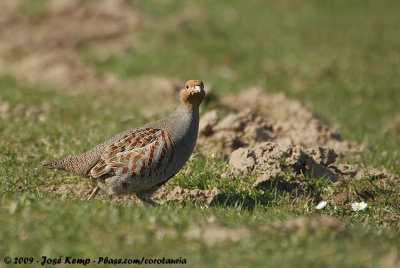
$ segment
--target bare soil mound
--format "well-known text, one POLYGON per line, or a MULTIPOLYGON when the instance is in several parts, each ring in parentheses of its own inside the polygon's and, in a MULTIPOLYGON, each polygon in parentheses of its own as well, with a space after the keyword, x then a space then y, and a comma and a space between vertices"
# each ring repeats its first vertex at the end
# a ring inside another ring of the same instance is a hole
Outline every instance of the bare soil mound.
POLYGON ((262 88, 250 88, 239 93, 228 95, 221 99, 221 104, 234 110, 236 112, 230 114, 221 120, 217 111, 212 111, 202 116, 200 125, 199 152, 210 152, 228 155, 234 150, 241 147, 251 147, 261 142, 272 141, 281 145, 293 146, 299 145, 305 148, 311 148, 320 146, 331 148, 340 153, 355 153, 364 151, 367 145, 342 140, 338 132, 331 129, 318 118, 311 109, 300 102, 300 101, 289 98, 283 94, 267 94, 262 88))
MULTIPOLYGON (((337 131, 332 130, 317 117, 312 110, 300 102, 289 98, 282 94, 268 94, 259 88, 253 88, 222 98, 221 105, 235 110, 222 119, 216 109, 204 114, 201 118, 197 151, 204 155, 211 153, 228 158, 230 167, 227 173, 235 177, 245 175, 254 174, 258 176, 253 187, 268 189, 272 188, 292 192, 313 194, 313 188, 314 178, 324 177, 333 182, 371 177, 384 181, 399 180, 398 176, 383 170, 336 163, 338 156, 355 156, 366 151, 367 145, 342 140, 337 131)), ((352 193, 348 193, 344 199, 338 195, 333 196, 337 199, 350 200, 352 193)))
POLYGON ((4 28, 2 31, 2 36, 7 42, 1 44, 0 49, 1 54, 10 57, 14 57, 28 54, 44 52, 68 48, 73 48, 85 42, 98 41, 117 38, 121 35, 131 32, 141 26, 145 19, 143 14, 132 7, 128 1, 120 0, 112 0, 96 1, 96 3, 86 3, 80 0, 72 0, 68 1, 60 0, 54 0, 50 1, 44 13, 38 18, 27 16, 23 9, 22 1, 14 0, 4 0, 1 5, 2 9, 1 15, 2 17, 1 24, 4 28))
POLYGON ((10 73, 19 79, 29 83, 42 84, 52 87, 73 90, 85 88, 103 88, 112 86, 105 78, 100 75, 90 66, 84 62, 76 51, 78 45, 94 42, 99 43, 111 39, 116 43, 120 37, 136 32, 145 22, 145 16, 126 1, 122 0, 115 1, 111 0, 100 1, 93 3, 86 3, 76 0, 69 1, 53 0, 49 2, 43 15, 38 18, 29 17, 24 11, 22 1, 6 0, 0 4, 1 29, 0 56, 0 73, 10 73))
MULTIPOLYGON (((274 142, 280 145, 293 146, 299 145, 305 148, 311 148, 321 146, 334 149, 340 153, 358 153, 364 151, 366 146, 342 140, 337 132, 331 130, 323 123, 315 117, 299 119, 295 119, 296 115, 294 114, 293 118, 289 116, 276 121, 272 120, 268 117, 261 117, 249 109, 246 109, 241 111, 232 113, 220 120, 218 111, 214 110, 209 112, 202 116, 199 129, 198 151, 204 154, 211 153, 228 156, 235 150, 242 147, 253 147, 263 142, 270 141, 274 142)), ((278 107, 274 110, 285 110, 290 105, 291 101, 278 107)), ((267 93, 260 93, 261 98, 267 93)), ((245 90, 242 94, 246 94, 245 90)))

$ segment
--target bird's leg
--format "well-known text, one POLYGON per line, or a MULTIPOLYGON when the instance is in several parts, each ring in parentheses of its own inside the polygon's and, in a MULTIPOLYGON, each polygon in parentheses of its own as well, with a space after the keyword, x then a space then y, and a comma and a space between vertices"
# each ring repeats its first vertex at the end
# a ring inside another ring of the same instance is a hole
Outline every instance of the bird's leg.
POLYGON ((157 186, 157 188, 153 188, 149 190, 136 193, 136 195, 142 203, 151 205, 152 206, 158 205, 159 204, 155 202, 151 199, 153 194, 158 188, 157 186))
POLYGON ((96 186, 90 195, 88 199, 89 202, 97 193, 100 189, 100 187, 98 186, 96 186))

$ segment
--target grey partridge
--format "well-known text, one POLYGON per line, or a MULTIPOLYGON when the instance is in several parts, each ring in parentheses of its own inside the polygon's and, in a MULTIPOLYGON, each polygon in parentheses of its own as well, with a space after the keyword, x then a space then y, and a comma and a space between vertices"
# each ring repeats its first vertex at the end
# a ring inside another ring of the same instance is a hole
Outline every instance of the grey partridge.
POLYGON ((174 112, 165 118, 145 125, 141 127, 127 130, 100 144, 88 151, 74 156, 70 156, 42 166, 47 169, 62 169, 79 176, 90 177, 97 185, 90 196, 89 200, 101 189, 109 194, 114 195, 134 193, 142 202, 153 203, 151 198, 154 192, 176 174, 184 165, 189 158, 194 149, 197 139, 199 123, 199 107, 205 96, 203 81, 197 80, 188 80, 180 93, 180 105, 174 112))

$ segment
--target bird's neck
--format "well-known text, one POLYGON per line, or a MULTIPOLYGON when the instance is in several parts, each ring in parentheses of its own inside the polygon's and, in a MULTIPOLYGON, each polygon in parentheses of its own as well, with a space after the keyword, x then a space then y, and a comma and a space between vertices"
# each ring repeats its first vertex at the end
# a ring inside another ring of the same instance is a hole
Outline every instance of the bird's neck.
POLYGON ((181 101, 181 102, 177 109, 169 116, 171 120, 169 120, 171 123, 172 133, 174 133, 175 138, 178 139, 183 137, 188 134, 197 137, 198 130, 199 124, 199 109, 191 109, 181 101))

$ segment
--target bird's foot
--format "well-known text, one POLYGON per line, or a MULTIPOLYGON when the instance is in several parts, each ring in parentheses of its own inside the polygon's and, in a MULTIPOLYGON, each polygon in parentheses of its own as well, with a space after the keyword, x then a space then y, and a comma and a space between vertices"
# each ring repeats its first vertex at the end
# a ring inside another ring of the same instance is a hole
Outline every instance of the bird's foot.
POLYGON ((152 200, 152 196, 154 192, 154 190, 144 192, 136 193, 136 195, 138 198, 141 204, 144 204, 152 206, 157 206, 161 205, 157 203, 152 200))
POLYGON ((148 205, 154 207, 156 206, 160 206, 160 204, 150 199, 145 201, 144 201, 140 199, 139 198, 140 204, 144 205, 148 205))

